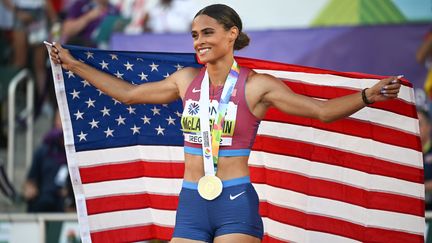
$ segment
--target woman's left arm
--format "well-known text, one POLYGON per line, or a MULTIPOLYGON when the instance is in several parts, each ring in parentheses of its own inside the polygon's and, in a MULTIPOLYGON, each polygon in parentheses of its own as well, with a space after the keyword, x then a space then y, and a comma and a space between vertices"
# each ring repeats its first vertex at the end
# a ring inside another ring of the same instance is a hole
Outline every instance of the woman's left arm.
POLYGON ((364 90, 364 91, 324 101, 294 93, 290 88, 277 78, 269 75, 256 74, 254 79, 260 79, 261 96, 259 97, 259 101, 253 108, 256 114, 272 106, 286 113, 305 117, 318 119, 324 122, 331 122, 348 116, 365 107, 367 103, 371 103, 383 101, 396 98, 399 92, 401 85, 397 77, 393 76, 381 80, 373 86, 364 90))

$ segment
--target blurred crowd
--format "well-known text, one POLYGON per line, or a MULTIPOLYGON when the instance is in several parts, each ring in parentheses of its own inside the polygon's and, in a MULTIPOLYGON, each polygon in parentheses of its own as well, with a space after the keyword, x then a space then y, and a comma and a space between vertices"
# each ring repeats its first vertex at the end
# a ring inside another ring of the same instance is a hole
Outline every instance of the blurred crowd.
MULTIPOLYGON (((69 179, 60 120, 56 111, 57 107, 51 78, 47 52, 42 41, 57 42, 65 44, 102 48, 108 48, 111 35, 118 32, 129 34, 140 34, 144 32, 161 33, 170 33, 189 32, 192 19, 198 8, 189 0, 0 0, 0 66, 11 67, 18 69, 29 68, 35 81, 35 119, 42 115, 52 117, 53 123, 52 128, 46 133, 38 144, 22 190, 18 197, 26 201, 28 212, 61 212, 74 210, 74 201, 72 189, 69 179)), ((6 130, 4 123, 4 100, 0 100, 0 148, 7 148, 6 130)))
POLYGON ((427 69, 427 74, 424 83, 424 91, 423 100, 417 100, 418 113, 417 111, 419 122, 419 131, 423 154, 424 170, 425 192, 425 207, 426 211, 432 211, 432 141, 431 137, 432 125, 431 109, 432 91, 432 28, 426 33, 416 53, 416 60, 427 69))

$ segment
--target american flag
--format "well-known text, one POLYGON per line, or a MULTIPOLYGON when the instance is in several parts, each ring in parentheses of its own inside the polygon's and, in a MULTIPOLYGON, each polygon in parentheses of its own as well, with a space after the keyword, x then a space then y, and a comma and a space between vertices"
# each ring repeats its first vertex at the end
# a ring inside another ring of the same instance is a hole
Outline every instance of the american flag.
MULTIPOLYGON (((328 124, 315 120, 286 115, 275 109, 270 109, 261 123, 249 161, 251 179, 260 197, 260 213, 263 218, 265 233, 264 242, 424 242, 424 196, 422 155, 412 85, 405 79, 398 99, 374 104, 345 119, 328 124)), ((106 95, 75 74, 52 64, 57 98, 63 123, 68 164, 77 204, 77 211, 83 242, 130 242, 155 238, 169 240, 173 231, 176 209, 184 171, 183 138, 180 128, 181 100, 170 104, 125 105, 106 95)), ((68 46, 73 56, 90 65, 134 84, 157 81, 186 66, 200 67, 193 54, 119 52, 68 46)), ((268 73, 281 79, 295 92, 319 99, 328 99, 357 92, 376 83, 382 76, 354 73, 346 73, 245 58, 235 58, 240 65, 251 68, 260 73, 268 73)))

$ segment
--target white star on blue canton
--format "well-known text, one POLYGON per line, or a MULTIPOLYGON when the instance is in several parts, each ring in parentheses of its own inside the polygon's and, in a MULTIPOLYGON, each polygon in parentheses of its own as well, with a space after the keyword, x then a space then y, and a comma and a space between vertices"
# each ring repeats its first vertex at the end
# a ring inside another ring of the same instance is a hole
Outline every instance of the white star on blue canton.
POLYGON ((103 93, 104 94, 100 89, 97 89, 97 90, 99 94, 100 97, 103 93))
POLYGON ((120 79, 124 79, 122 78, 124 74, 120 73, 118 70, 116 73, 114 73, 115 76, 120 79))
POLYGON ((171 75, 168 73, 165 73, 167 74, 162 76, 165 78, 167 78, 171 75))
POLYGON ((183 114, 178 111, 176 111, 175 114, 179 117, 183 116, 181 115, 183 114))
POLYGON ((126 70, 129 70, 133 71, 133 68, 131 68, 135 65, 134 64, 130 64, 128 61, 126 64, 122 64, 126 67, 126 70))
POLYGON ((110 112, 109 114, 110 110, 111 109, 107 109, 104 105, 104 109, 99 111, 103 113, 103 117, 107 115, 110 116, 110 112))
POLYGON ((114 105, 118 104, 122 103, 117 100, 113 98, 111 99, 114 101, 114 105))
POLYGON ((130 106, 126 109, 129 111, 129 114, 136 114, 135 110, 137 109, 135 108, 134 108, 130 106))
POLYGON ((72 95, 72 99, 79 98, 77 99, 81 98, 79 96, 80 91, 76 91, 75 88, 72 93, 68 93, 72 95))
POLYGON ((68 76, 68 78, 74 77, 75 79, 74 73, 73 72, 69 70, 69 71, 66 72, 66 73, 68 76))
POLYGON ((141 78, 141 82, 142 80, 146 80, 147 82, 148 78, 147 80, 148 75, 147 75, 142 72, 140 73, 142 74, 137 75, 141 78))
POLYGON ((119 117, 115 119, 118 123, 117 125, 119 126, 121 124, 126 125, 124 121, 127 119, 125 118, 123 118, 120 114, 119 117))
POLYGON ((157 115, 156 114, 160 115, 160 109, 159 109, 154 106, 154 107, 155 108, 151 109, 153 113, 153 115, 157 115))
POLYGON ((95 121, 93 118, 91 122, 88 123, 91 125, 91 129, 95 128, 93 127, 99 128, 98 125, 99 121, 95 121))
POLYGON ((156 128, 154 129, 157 131, 157 135, 161 135, 160 134, 164 135, 164 132, 162 132, 166 129, 164 127, 163 129, 160 125, 156 128))
POLYGON ((184 67, 179 64, 178 64, 174 66, 177 70, 177 71, 183 68, 184 67))
POLYGON ((109 63, 106 63, 103 59, 102 63, 98 63, 101 65, 102 70, 105 69, 109 70, 108 69, 108 67, 109 63))
POLYGON ((96 100, 91 100, 91 99, 90 97, 88 101, 85 101, 85 103, 87 103, 89 109, 91 106, 94 107, 96 106, 94 104, 96 100))
POLYGON ((89 51, 85 52, 86 56, 87 54, 87 59, 91 58, 94 59, 93 54, 95 54, 89 51))
POLYGON ((77 135, 79 137, 79 141, 83 141, 81 140, 87 141, 86 138, 86 137, 88 134, 87 133, 83 133, 83 131, 81 131, 81 133, 77 135))
POLYGON ((110 54, 112 60, 118 60, 118 56, 114 54, 110 54))
POLYGON ((151 65, 149 65, 151 68, 151 72, 156 71, 154 70, 158 71, 158 67, 159 65, 154 64, 154 63, 153 61, 151 65))
POLYGON ((137 127, 134 123, 134 127, 130 128, 133 132, 133 135, 136 133, 140 134, 140 131, 139 131, 141 127, 137 127))
POLYGON ((106 133, 106 138, 110 136, 113 137, 114 137, 113 134, 113 132, 116 130, 111 130, 108 126, 107 130, 104 131, 105 135, 106 133))
POLYGON ((146 123, 150 124, 150 122, 151 118, 149 118, 145 116, 140 119, 143 120, 143 124, 147 124, 146 123))
POLYGON ((80 119, 84 119, 83 118, 84 113, 79 111, 79 110, 75 113, 73 114, 76 116, 76 120, 80 119))
POLYGON ((171 125, 175 125, 175 120, 177 119, 175 119, 170 116, 168 117, 170 118, 165 119, 168 121, 168 125, 173 124, 171 125))
POLYGON ((89 82, 86 80, 82 80, 81 83, 83 83, 83 87, 90 86, 91 86, 89 82))

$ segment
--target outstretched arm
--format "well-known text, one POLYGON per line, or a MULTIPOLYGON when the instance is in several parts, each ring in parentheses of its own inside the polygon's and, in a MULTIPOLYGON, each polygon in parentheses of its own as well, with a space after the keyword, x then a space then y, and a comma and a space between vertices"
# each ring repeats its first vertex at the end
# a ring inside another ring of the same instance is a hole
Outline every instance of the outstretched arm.
POLYGON ((88 65, 77 60, 71 55, 67 49, 62 48, 60 44, 55 44, 50 53, 51 58, 55 64, 61 64, 63 68, 69 70, 78 75, 106 94, 125 104, 138 104, 145 103, 162 104, 171 102, 181 97, 181 89, 176 80, 192 80, 194 72, 187 68, 178 71, 162 81, 142 84, 140 85, 133 85, 120 79, 98 70, 88 65))
MULTIPOLYGON (((305 117, 318 119, 324 122, 331 122, 349 116, 367 105, 364 101, 360 92, 324 101, 294 93, 291 89, 278 79, 269 75, 256 74, 254 79, 260 79, 261 87, 265 89, 261 94, 260 100, 255 107, 254 114, 263 115, 262 111, 265 111, 269 107, 273 106, 286 113, 305 117)), ((396 98, 398 94, 401 85, 396 77, 390 77, 380 81, 372 87, 365 90, 365 98, 370 102, 377 102, 386 100, 396 98)))

